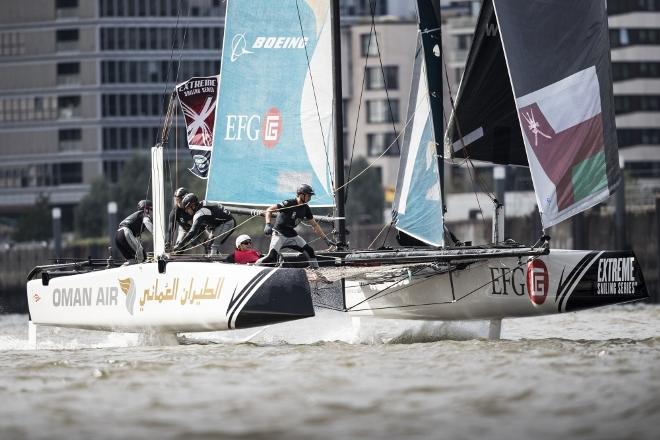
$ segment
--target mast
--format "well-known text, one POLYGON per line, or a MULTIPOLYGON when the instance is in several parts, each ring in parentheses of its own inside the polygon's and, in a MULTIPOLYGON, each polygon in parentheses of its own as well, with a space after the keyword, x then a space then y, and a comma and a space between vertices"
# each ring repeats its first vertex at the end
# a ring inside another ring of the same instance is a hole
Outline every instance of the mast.
POLYGON ((340 247, 346 247, 345 212, 344 164, 343 127, 343 104, 342 89, 340 21, 339 0, 331 0, 332 41, 333 63, 333 92, 334 96, 333 103, 334 107, 333 112, 334 116, 333 131, 335 158, 335 180, 334 184, 337 189, 336 194, 336 216, 340 218, 336 222, 336 227, 338 242, 340 247))
POLYGON ((423 48, 433 127, 438 159, 439 177, 443 204, 445 199, 444 188, 444 177, 443 140, 444 136, 443 111, 443 82, 442 78, 443 72, 441 30, 440 1, 418 0, 419 27, 423 48))

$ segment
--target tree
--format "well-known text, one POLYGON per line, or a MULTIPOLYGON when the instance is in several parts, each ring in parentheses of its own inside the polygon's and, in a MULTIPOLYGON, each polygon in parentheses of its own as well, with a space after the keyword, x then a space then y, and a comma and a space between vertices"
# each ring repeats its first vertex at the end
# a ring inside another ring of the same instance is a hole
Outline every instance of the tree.
POLYGON ((41 193, 32 207, 17 219, 17 228, 13 235, 13 239, 17 241, 48 240, 52 237, 52 219, 49 196, 41 193))
MULTIPOLYGON (((348 197, 346 207, 346 214, 348 222, 353 223, 364 223, 379 224, 383 222, 384 199, 384 193, 380 175, 377 169, 372 167, 351 182, 347 187, 348 197)), ((352 167, 354 175, 367 168, 368 164, 365 158, 360 157, 354 161, 352 167)))
MULTIPOLYGON (((74 225, 76 233, 81 237, 98 237, 105 236, 107 229, 107 202, 114 201, 118 204, 117 221, 121 220, 135 211, 138 201, 144 199, 151 199, 151 165, 149 155, 142 152, 136 154, 125 162, 116 184, 109 183, 104 177, 93 182, 89 192, 81 201, 74 211, 74 225)), ((206 180, 200 179, 191 174, 187 169, 188 162, 184 160, 179 160, 177 170, 171 170, 170 177, 165 184, 165 198, 166 210, 170 209, 172 200, 171 194, 177 187, 184 186, 201 198, 205 196, 206 180)), ((165 166, 168 171, 171 163, 165 166)))
POLYGON ((96 180, 92 183, 90 191, 80 202, 74 211, 74 229, 80 237, 96 237, 105 236, 107 229, 107 205, 110 200, 111 186, 103 177, 96 180))

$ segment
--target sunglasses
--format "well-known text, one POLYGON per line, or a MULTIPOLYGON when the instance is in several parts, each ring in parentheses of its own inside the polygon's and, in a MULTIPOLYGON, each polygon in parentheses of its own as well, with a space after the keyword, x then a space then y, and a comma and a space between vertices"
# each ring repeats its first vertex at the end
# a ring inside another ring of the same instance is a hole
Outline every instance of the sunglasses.
POLYGON ((246 240, 246 241, 239 243, 242 245, 252 244, 252 241, 250 240, 246 240))

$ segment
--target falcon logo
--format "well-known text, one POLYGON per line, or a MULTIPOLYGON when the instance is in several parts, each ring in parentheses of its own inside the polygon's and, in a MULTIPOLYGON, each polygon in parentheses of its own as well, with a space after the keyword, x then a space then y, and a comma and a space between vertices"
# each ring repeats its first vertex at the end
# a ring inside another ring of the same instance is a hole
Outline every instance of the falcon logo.
POLYGON ((536 306, 542 305, 546 299, 549 287, 549 279, 547 267, 543 261, 539 259, 531 259, 527 264, 527 288, 529 297, 532 303, 536 306))
POLYGON ((133 316, 133 311, 136 298, 135 284, 132 278, 128 278, 124 279, 117 280, 119 281, 120 288, 126 295, 126 307, 129 313, 133 316))

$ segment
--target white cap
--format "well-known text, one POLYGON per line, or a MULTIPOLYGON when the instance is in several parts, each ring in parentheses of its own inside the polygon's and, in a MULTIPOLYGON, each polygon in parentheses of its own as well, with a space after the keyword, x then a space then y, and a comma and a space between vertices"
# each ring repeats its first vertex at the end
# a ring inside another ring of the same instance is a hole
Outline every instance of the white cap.
POLYGON ((251 238, 249 235, 245 234, 240 234, 236 239, 235 244, 236 248, 243 242, 247 240, 251 240, 251 238))

